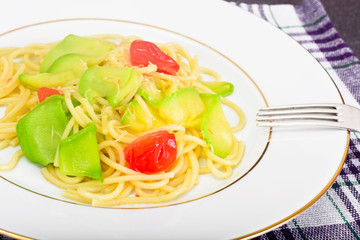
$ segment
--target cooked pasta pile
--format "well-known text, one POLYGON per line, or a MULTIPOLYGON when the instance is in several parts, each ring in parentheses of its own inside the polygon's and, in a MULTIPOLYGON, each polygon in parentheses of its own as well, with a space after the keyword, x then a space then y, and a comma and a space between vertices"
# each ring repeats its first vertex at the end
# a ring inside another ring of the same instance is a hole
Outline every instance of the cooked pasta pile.
MULTIPOLYGON (((230 154, 224 158, 216 156, 203 138, 199 129, 173 124, 166 124, 162 126, 153 126, 152 113, 146 102, 136 91, 129 95, 116 107, 112 107, 104 97, 96 97, 92 103, 80 95, 78 88, 79 81, 78 77, 56 88, 64 94, 66 105, 72 115, 61 138, 63 139, 78 132, 91 122, 96 124, 98 147, 101 164, 103 182, 86 177, 76 176, 66 176, 60 173, 58 166, 58 155, 55 156, 54 162, 41 169, 42 175, 51 183, 63 189, 63 196, 73 200, 98 206, 112 206, 124 204, 151 203, 158 203, 172 200, 192 189, 198 182, 199 174, 212 174, 221 179, 226 179, 232 175, 232 169, 240 163, 244 153, 244 143, 233 136, 233 145, 230 154), (124 157, 124 147, 142 135, 161 130, 165 130, 175 134, 177 147, 177 159, 168 171, 151 174, 144 174, 130 169, 124 157), (130 129, 121 123, 122 106, 128 103, 135 98, 146 114, 146 131, 138 132, 130 129), (76 106, 71 99, 77 100, 80 104, 76 106)), ((49 51, 56 43, 47 44, 31 44, 25 47, 0 48, 0 104, 5 110, 5 114, 0 120, 0 145, 1 149, 11 146, 19 146, 16 129, 17 122, 34 108, 39 102, 36 89, 27 86, 19 81, 18 77, 21 73, 30 74, 39 73, 41 63, 49 51)), ((204 85, 202 74, 211 75, 215 81, 221 81, 219 74, 212 70, 199 66, 197 58, 190 55, 186 49, 179 45, 174 43, 157 44, 161 50, 174 59, 180 65, 180 69, 175 76, 157 72, 157 66, 151 63, 146 67, 135 67, 130 64, 129 57, 129 47, 131 42, 140 38, 131 36, 127 37, 112 34, 91 37, 112 43, 114 49, 97 59, 100 66, 125 67, 133 67, 141 82, 154 81, 162 81, 179 89, 184 88, 195 88, 201 93, 212 93, 211 89, 204 85)), ((231 128, 234 133, 241 130, 245 123, 245 116, 241 109, 235 104, 221 96, 221 102, 236 112, 239 117, 239 122, 231 128)), ((7 171, 15 168, 19 160, 24 156, 21 148, 14 155, 8 163, 0 165, 0 170, 7 171)))

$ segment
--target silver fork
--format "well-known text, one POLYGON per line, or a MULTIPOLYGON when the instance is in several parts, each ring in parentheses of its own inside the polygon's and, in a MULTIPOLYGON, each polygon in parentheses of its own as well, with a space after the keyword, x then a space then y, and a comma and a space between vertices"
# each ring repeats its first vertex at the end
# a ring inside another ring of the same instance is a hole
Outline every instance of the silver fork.
POLYGON ((360 109, 348 105, 340 104, 305 104, 301 105, 294 105, 262 108, 258 111, 256 120, 257 122, 257 126, 270 127, 281 127, 286 126, 290 127, 295 126, 313 126, 318 127, 322 126, 335 128, 348 129, 354 131, 360 132, 360 109))

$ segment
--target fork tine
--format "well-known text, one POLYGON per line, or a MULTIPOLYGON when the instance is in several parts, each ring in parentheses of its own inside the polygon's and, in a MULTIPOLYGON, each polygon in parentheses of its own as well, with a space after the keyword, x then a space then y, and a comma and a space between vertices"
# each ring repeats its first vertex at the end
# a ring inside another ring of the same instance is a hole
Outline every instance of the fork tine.
POLYGON ((323 104, 304 104, 302 105, 294 105, 273 107, 269 107, 263 108, 258 110, 257 116, 266 116, 287 115, 296 115, 301 114, 305 115, 314 114, 319 114, 334 115, 336 116, 341 115, 338 110, 339 106, 335 105, 323 104))
POLYGON ((337 110, 337 106, 326 104, 307 104, 303 105, 279 106, 263 108, 258 111, 256 120, 258 126, 295 126, 300 125, 304 126, 308 125, 324 125, 332 126, 341 120, 339 117, 339 111, 337 110))
POLYGON ((259 109, 257 116, 262 116, 281 115, 300 114, 322 114, 335 115, 339 115, 339 112, 335 109, 324 109, 308 108, 310 109, 302 108, 296 109, 284 108, 283 110, 279 108, 274 108, 270 109, 270 110, 266 108, 267 109, 259 109))
POLYGON ((328 121, 332 121, 336 122, 341 120, 340 119, 337 115, 333 115, 309 114, 293 114, 289 115, 284 114, 280 115, 266 115, 258 116, 256 119, 256 121, 281 121, 288 120, 286 121, 303 120, 318 120, 328 121))
POLYGON ((287 106, 270 107, 264 108, 259 110, 256 117, 257 126, 270 127, 291 126, 324 126, 343 129, 348 129, 355 131, 360 132, 360 109, 349 105, 341 104, 311 104, 287 106))
POLYGON ((262 111, 267 111, 282 110, 286 110, 305 109, 317 108, 324 109, 338 109, 339 105, 337 104, 299 104, 297 105, 286 105, 282 106, 266 107, 259 110, 262 111))
POLYGON ((294 121, 271 121, 273 122, 267 121, 261 122, 257 122, 257 126, 262 127, 285 127, 304 126, 325 126, 335 128, 343 128, 337 122, 318 120, 307 121, 301 120, 296 120, 294 121))

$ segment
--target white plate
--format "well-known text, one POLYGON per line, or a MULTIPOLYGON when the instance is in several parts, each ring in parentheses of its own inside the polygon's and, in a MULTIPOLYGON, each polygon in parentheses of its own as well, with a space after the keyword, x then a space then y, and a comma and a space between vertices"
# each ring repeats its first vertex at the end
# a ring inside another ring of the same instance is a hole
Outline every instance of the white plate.
MULTIPOLYGON (((148 205, 124 205, 119 207, 124 208, 143 208, 159 206, 165 206, 177 204, 195 200, 217 192, 235 182, 247 174, 259 161, 267 148, 270 135, 269 129, 255 127, 255 121, 256 109, 266 106, 266 100, 254 82, 246 74, 242 69, 219 52, 201 43, 181 35, 162 29, 132 22, 108 20, 91 20, 68 20, 56 21, 45 23, 23 28, 5 35, 0 40, 0 45, 24 46, 31 43, 38 42, 49 42, 63 39, 67 34, 74 33, 81 36, 86 36, 94 34, 113 33, 115 28, 118 32, 125 36, 133 35, 140 36, 146 40, 156 42, 178 42, 187 49, 191 53, 198 56, 198 60, 201 65, 211 68, 220 73, 223 79, 234 84, 235 92, 228 99, 234 102, 243 109, 247 117, 247 123, 245 128, 240 132, 235 136, 246 143, 246 152, 243 159, 237 168, 235 168, 231 177, 222 181, 209 174, 200 176, 199 183, 193 190, 182 196, 170 202, 148 205), (91 29, 85 28, 91 24, 91 29), (30 39, 26 36, 35 36, 30 39), (45 31, 47 36, 42 35, 45 31)), ((20 161, 16 168, 16 171, 5 172, 1 173, 2 178, 9 182, 13 183, 29 191, 55 199, 69 202, 70 200, 61 197, 61 191, 47 182, 39 172, 41 166, 35 165, 28 161, 20 161)), ((238 118, 235 112, 224 105, 224 111, 232 126, 236 125, 238 118)), ((17 148, 8 148, 0 152, 4 157, 6 162, 19 147, 17 148)), ((209 76, 204 75, 204 78, 211 80, 209 76)))
MULTIPOLYGON (((0 35, 0 46, 19 46, 34 42, 47 42, 61 39, 67 34, 89 35, 101 33, 117 33, 125 35, 137 35, 154 42, 177 42, 199 57, 200 64, 218 71, 224 80, 234 82, 236 91, 230 98, 244 109, 248 122, 246 127, 237 137, 245 141, 246 151, 243 163, 235 169, 233 177, 225 182, 209 177, 202 177, 199 185, 188 194, 172 202, 146 208, 142 206, 124 206, 131 209, 98 208, 75 204, 61 198, 59 191, 41 178, 37 167, 23 159, 14 171, 1 173, 0 186, 0 210, 1 214, 0 227, 6 235, 11 233, 32 238, 49 239, 82 238, 87 239, 152 238, 157 239, 180 238, 194 238, 219 239, 252 236, 259 234, 287 221, 313 204, 330 186, 339 172, 345 159, 349 138, 348 131, 321 129, 274 130, 270 137, 269 129, 256 128, 254 119, 257 108, 265 106, 267 100, 269 105, 320 102, 342 102, 342 98, 335 84, 316 60, 292 39, 267 23, 227 3, 215 1, 182 2, 174 12, 173 7, 168 1, 155 1, 162 6, 161 10, 139 12, 138 5, 150 3, 129 1, 122 5, 122 21, 98 19, 66 20, 35 24, 0 35), (195 13, 206 4, 200 19, 195 13), (223 18, 214 19, 214 13, 223 18), (228 28, 229 24, 237 27, 228 28)), ((6 161, 11 150, 1 152, 2 161, 6 161)), ((70 11, 79 10, 81 6, 76 4, 70 11)), ((227 112, 228 117, 233 121, 231 112, 227 112)), ((93 9, 91 16, 102 17, 95 14, 93 9)))

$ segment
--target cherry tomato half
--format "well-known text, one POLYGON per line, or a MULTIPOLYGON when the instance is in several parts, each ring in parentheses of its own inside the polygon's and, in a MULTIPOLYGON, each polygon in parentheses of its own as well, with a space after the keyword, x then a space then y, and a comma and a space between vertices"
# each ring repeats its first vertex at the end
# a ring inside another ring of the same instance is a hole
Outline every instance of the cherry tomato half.
POLYGON ((175 135, 166 131, 158 131, 140 137, 128 145, 124 149, 125 159, 129 164, 131 169, 143 173, 147 174, 151 174, 159 172, 168 170, 172 166, 176 159, 177 152, 177 148, 176 144, 175 135))
POLYGON ((46 99, 46 98, 51 96, 54 95, 62 95, 62 94, 59 90, 51 88, 43 87, 39 89, 38 90, 37 92, 40 103, 41 102, 46 99))
POLYGON ((167 55, 155 44, 151 42, 139 40, 136 40, 131 43, 130 50, 130 56, 131 64, 135 66, 145 67, 148 66, 149 62, 157 66, 157 71, 163 73, 171 75, 176 75, 176 74, 180 67, 178 63, 174 59, 167 55))

